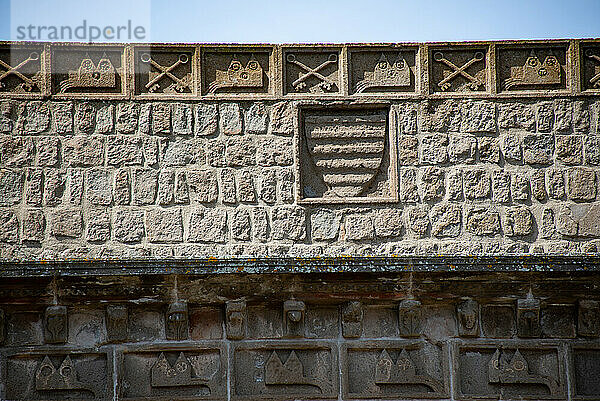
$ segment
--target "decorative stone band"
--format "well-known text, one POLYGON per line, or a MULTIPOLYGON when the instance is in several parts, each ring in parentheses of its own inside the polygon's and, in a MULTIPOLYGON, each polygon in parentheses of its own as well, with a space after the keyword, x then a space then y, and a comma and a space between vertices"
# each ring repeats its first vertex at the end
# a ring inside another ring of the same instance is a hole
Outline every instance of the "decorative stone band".
POLYGON ((600 41, 596 39, 566 40, 435 43, 418 43, 303 45, 114 44, 16 42, 0 42, 0 97, 113 98, 200 99, 224 98, 335 97, 363 98, 371 96, 411 98, 582 95, 596 95, 600 93, 600 41))

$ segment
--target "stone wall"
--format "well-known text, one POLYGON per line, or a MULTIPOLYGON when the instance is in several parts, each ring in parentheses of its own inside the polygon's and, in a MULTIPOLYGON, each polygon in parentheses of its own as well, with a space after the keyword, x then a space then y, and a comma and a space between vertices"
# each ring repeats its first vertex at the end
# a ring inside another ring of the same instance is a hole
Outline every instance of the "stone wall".
POLYGON ((0 235, 2 259, 31 260, 189 257, 480 254, 595 253, 600 236, 598 190, 600 155, 598 81, 597 42, 559 41, 544 43, 477 43, 455 47, 438 45, 309 47, 91 46, 12 44, 2 48, 17 61, 36 53, 41 71, 4 77, 1 120, 0 235), (104 76, 89 80, 101 63, 108 66, 104 76), (170 77, 157 67, 175 65, 170 77), (34 85, 25 92, 28 80, 34 85))
POLYGON ((600 400, 600 255, 600 42, 593 40, 362 45, 132 45, 1 43, 0 53, 0 400, 139 400, 443 399, 452 400, 509 399, 600 400))

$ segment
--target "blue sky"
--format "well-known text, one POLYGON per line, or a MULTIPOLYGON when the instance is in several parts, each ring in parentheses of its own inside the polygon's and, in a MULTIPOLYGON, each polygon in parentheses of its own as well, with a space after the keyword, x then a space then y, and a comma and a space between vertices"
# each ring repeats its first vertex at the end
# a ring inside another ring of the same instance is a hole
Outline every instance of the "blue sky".
POLYGON ((600 37, 600 0, 481 0, 477 1, 455 0, 362 0, 304 0, 286 1, 230 0, 226 1, 156 0, 12 0, 12 22, 11 17, 11 0, 0 0, 0 39, 8 41, 15 32, 15 12, 20 21, 34 21, 41 24, 75 24, 84 19, 92 19, 99 24, 116 24, 124 18, 143 21, 148 27, 149 35, 145 41, 170 42, 260 42, 279 43, 302 42, 370 42, 445 41, 500 39, 600 37))

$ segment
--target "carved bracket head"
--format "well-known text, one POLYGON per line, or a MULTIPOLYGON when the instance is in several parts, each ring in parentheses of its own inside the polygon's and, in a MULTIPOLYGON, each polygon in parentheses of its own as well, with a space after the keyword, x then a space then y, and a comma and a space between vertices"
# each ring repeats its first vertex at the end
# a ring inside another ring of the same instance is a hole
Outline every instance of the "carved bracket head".
POLYGON ((187 303, 178 301, 169 305, 166 315, 166 336, 168 340, 183 340, 188 338, 188 310, 187 303))
POLYGON ((289 300, 284 302, 284 332, 286 337, 304 337, 304 333, 305 311, 306 307, 303 301, 289 300))
POLYGON ((239 340, 246 337, 247 320, 246 305, 246 301, 229 301, 226 305, 226 323, 227 339, 239 340))
POLYGON ((55 305, 46 308, 44 319, 44 334, 46 343, 63 343, 67 342, 68 328, 67 307, 55 305))
POLYGON ((398 311, 399 327, 400 335, 404 337, 419 337, 422 333, 422 307, 420 301, 410 299, 406 299, 399 304, 398 311))
POLYGON ((540 313, 540 300, 529 297, 525 299, 519 299, 517 303, 517 328, 519 337, 533 338, 541 336, 540 313))
POLYGON ((343 336, 347 338, 356 338, 362 336, 363 320, 363 310, 362 303, 358 301, 351 301, 344 305, 342 311, 342 326, 343 336))
POLYGON ((116 342, 126 341, 128 337, 128 311, 126 305, 109 305, 106 310, 106 328, 109 341, 116 342))
POLYGON ((578 334, 582 336, 591 337, 596 337, 600 336, 600 302, 593 300, 580 300, 578 307, 578 334))
POLYGON ((469 298, 462 301, 457 305, 457 311, 459 334, 460 336, 469 337, 474 337, 478 335, 479 331, 479 304, 474 300, 469 298))

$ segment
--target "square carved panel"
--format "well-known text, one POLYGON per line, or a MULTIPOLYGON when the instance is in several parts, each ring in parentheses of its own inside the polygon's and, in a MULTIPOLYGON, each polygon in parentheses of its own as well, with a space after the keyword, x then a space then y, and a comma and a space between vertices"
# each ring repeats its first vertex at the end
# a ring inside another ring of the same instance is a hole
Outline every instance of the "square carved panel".
POLYGON ((284 49, 283 53, 284 79, 284 94, 338 94, 342 92, 341 81, 341 49, 337 48, 322 47, 324 48, 314 49, 308 48, 284 49))
POLYGON ((389 202, 397 201, 397 178, 395 134, 394 124, 389 121, 389 110, 388 106, 372 105, 360 105, 362 106, 300 107, 299 123, 298 158, 299 177, 297 190, 300 203, 356 203, 389 202))
POLYGON ((251 47, 253 48, 217 48, 204 50, 202 56, 202 94, 207 95, 234 94, 268 94, 272 88, 271 71, 272 48, 251 47))
POLYGON ((368 49, 349 49, 349 93, 354 94, 375 94, 412 93, 416 91, 417 81, 417 48, 390 48, 368 49))
POLYGON ((596 42, 597 43, 581 44, 581 78, 582 90, 589 90, 600 91, 600 43, 596 42))
POLYGON ((485 46, 471 46, 467 47, 434 47, 429 49, 430 93, 450 93, 459 92, 463 93, 476 92, 485 92, 489 91, 489 78, 488 80, 489 61, 488 48, 485 46))
POLYGON ((505 46, 498 46, 496 53, 497 62, 496 67, 497 74, 496 81, 498 92, 519 91, 554 91, 567 89, 570 78, 569 67, 567 63, 568 45, 556 44, 547 45, 541 44, 532 44, 515 47, 505 46))
POLYGON ((52 68, 51 86, 53 94, 73 96, 77 94, 84 95, 125 95, 125 48, 121 46, 93 46, 89 45, 83 46, 64 44, 66 45, 53 45, 51 59, 52 68))
POLYGON ((276 399, 284 400, 300 398, 305 399, 319 399, 338 398, 338 380, 337 353, 332 346, 324 342, 296 343, 266 342, 259 344, 240 344, 234 349, 232 380, 232 399, 239 400, 276 399))
POLYGON ((146 399, 171 401, 180 400, 226 399, 226 372, 227 366, 225 352, 222 345, 211 342, 188 345, 157 345, 145 347, 136 347, 125 350, 120 357, 120 373, 119 377, 120 399, 129 401, 146 399))
POLYGON ((7 44, 0 47, 0 94, 29 95, 41 94, 46 91, 46 77, 44 66, 45 54, 43 45, 33 45, 7 44))
POLYGON ((375 398, 394 399, 431 399, 448 397, 447 367, 444 362, 446 353, 442 347, 421 341, 408 341, 365 341, 345 345, 342 354, 343 389, 345 398, 371 399, 375 398))
POLYGON ((455 379, 455 388, 457 398, 464 399, 499 399, 552 400, 564 400, 566 396, 566 380, 563 368, 564 356, 559 346, 546 343, 541 345, 528 341, 516 341, 476 341, 469 343, 456 344, 455 353, 455 364, 457 371, 455 379))
POLYGON ((171 46, 173 47, 135 47, 134 52, 134 64, 135 72, 134 89, 136 95, 152 95, 156 96, 165 95, 177 96, 194 95, 197 90, 195 48, 189 47, 171 46))
POLYGON ((0 386, 0 399, 7 400, 60 400, 64 399, 91 400, 113 400, 112 357, 105 352, 78 350, 68 350, 61 347, 52 349, 31 351, 26 349, 5 355, 5 372, 1 375, 4 387, 0 386))

